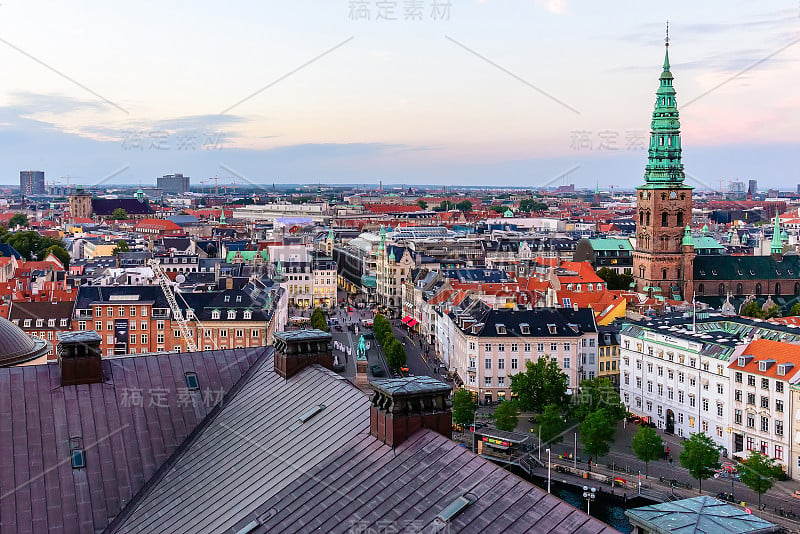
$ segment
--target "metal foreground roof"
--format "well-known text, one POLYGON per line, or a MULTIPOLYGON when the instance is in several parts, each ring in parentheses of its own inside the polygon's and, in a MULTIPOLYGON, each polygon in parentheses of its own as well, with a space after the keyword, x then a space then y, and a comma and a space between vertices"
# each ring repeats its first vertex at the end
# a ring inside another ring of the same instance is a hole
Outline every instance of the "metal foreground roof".
POLYGON ((781 531, 780 527, 746 512, 739 508, 707 496, 693 498, 642 507, 625 511, 633 524, 644 528, 648 532, 663 534, 758 534, 781 531))

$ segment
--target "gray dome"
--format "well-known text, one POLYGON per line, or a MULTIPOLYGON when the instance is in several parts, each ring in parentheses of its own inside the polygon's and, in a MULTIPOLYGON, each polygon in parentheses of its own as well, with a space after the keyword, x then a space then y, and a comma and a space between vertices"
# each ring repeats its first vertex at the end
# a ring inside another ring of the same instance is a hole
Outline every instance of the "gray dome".
POLYGON ((51 344, 44 340, 30 336, 17 326, 5 318, 0 317, 0 366, 10 366, 25 362, 37 358, 46 354, 51 350, 51 344))

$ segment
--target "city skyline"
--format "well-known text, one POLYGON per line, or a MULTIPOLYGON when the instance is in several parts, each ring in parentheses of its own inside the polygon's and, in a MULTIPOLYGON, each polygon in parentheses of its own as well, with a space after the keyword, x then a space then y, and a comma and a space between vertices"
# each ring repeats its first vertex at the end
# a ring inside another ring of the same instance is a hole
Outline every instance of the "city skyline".
POLYGON ((551 0, 532 2, 477 1, 457 5, 424 0, 422 13, 409 11, 409 2, 343 2, 321 7, 305 1, 288 6, 246 6, 221 14, 208 2, 193 4, 191 13, 145 1, 117 14, 107 6, 91 2, 85 18, 76 21, 75 10, 57 6, 36 16, 40 31, 33 35, 22 22, 33 18, 33 9, 22 5, 0 6, 10 26, 0 40, 0 55, 12 73, 0 95, 0 133, 4 141, 0 183, 13 184, 22 168, 42 169, 50 182, 66 175, 76 184, 123 182, 149 184, 164 173, 183 172, 196 182, 210 176, 230 176, 246 183, 376 183, 545 186, 575 183, 577 187, 633 187, 642 180, 651 112, 663 53, 664 21, 670 19, 671 59, 681 114, 687 182, 700 189, 718 188, 720 181, 757 179, 760 187, 794 188, 800 178, 792 164, 798 141, 796 96, 785 89, 797 81, 799 6, 788 2, 765 8, 712 2, 705 6, 651 8, 623 2, 594 6, 551 0), (143 39, 140 28, 151 28, 143 39))

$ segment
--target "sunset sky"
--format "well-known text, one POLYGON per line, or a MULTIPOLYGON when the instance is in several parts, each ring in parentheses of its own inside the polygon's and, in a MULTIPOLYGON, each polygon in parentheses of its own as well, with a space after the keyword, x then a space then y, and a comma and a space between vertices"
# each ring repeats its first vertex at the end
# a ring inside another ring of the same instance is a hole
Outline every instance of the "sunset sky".
POLYGON ((800 145, 800 5, 797 0, 674 2, 541 0, 408 0, 386 1, 295 0, 291 1, 55 2, 10 0, 0 3, 0 63, 4 68, 0 91, 0 183, 18 183, 20 169, 45 170, 48 182, 69 176, 72 183, 154 183, 156 176, 181 171, 195 182, 211 176, 236 177, 242 183, 360 183, 512 185, 535 187, 573 183, 580 187, 630 187, 640 183, 646 159, 646 138, 664 53, 664 21, 670 20, 670 56, 681 116, 685 166, 692 186, 717 187, 732 179, 758 179, 760 185, 794 189, 800 181, 797 159, 800 145))

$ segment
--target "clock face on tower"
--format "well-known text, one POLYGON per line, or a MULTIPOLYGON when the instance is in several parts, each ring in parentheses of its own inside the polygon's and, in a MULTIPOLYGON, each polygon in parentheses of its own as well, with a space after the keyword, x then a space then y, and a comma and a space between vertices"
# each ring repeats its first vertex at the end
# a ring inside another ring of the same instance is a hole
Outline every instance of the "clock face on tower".
POLYGON ((669 196, 670 199, 675 199, 677 198, 677 194, 676 191, 672 190, 674 191, 670 191, 669 196))

